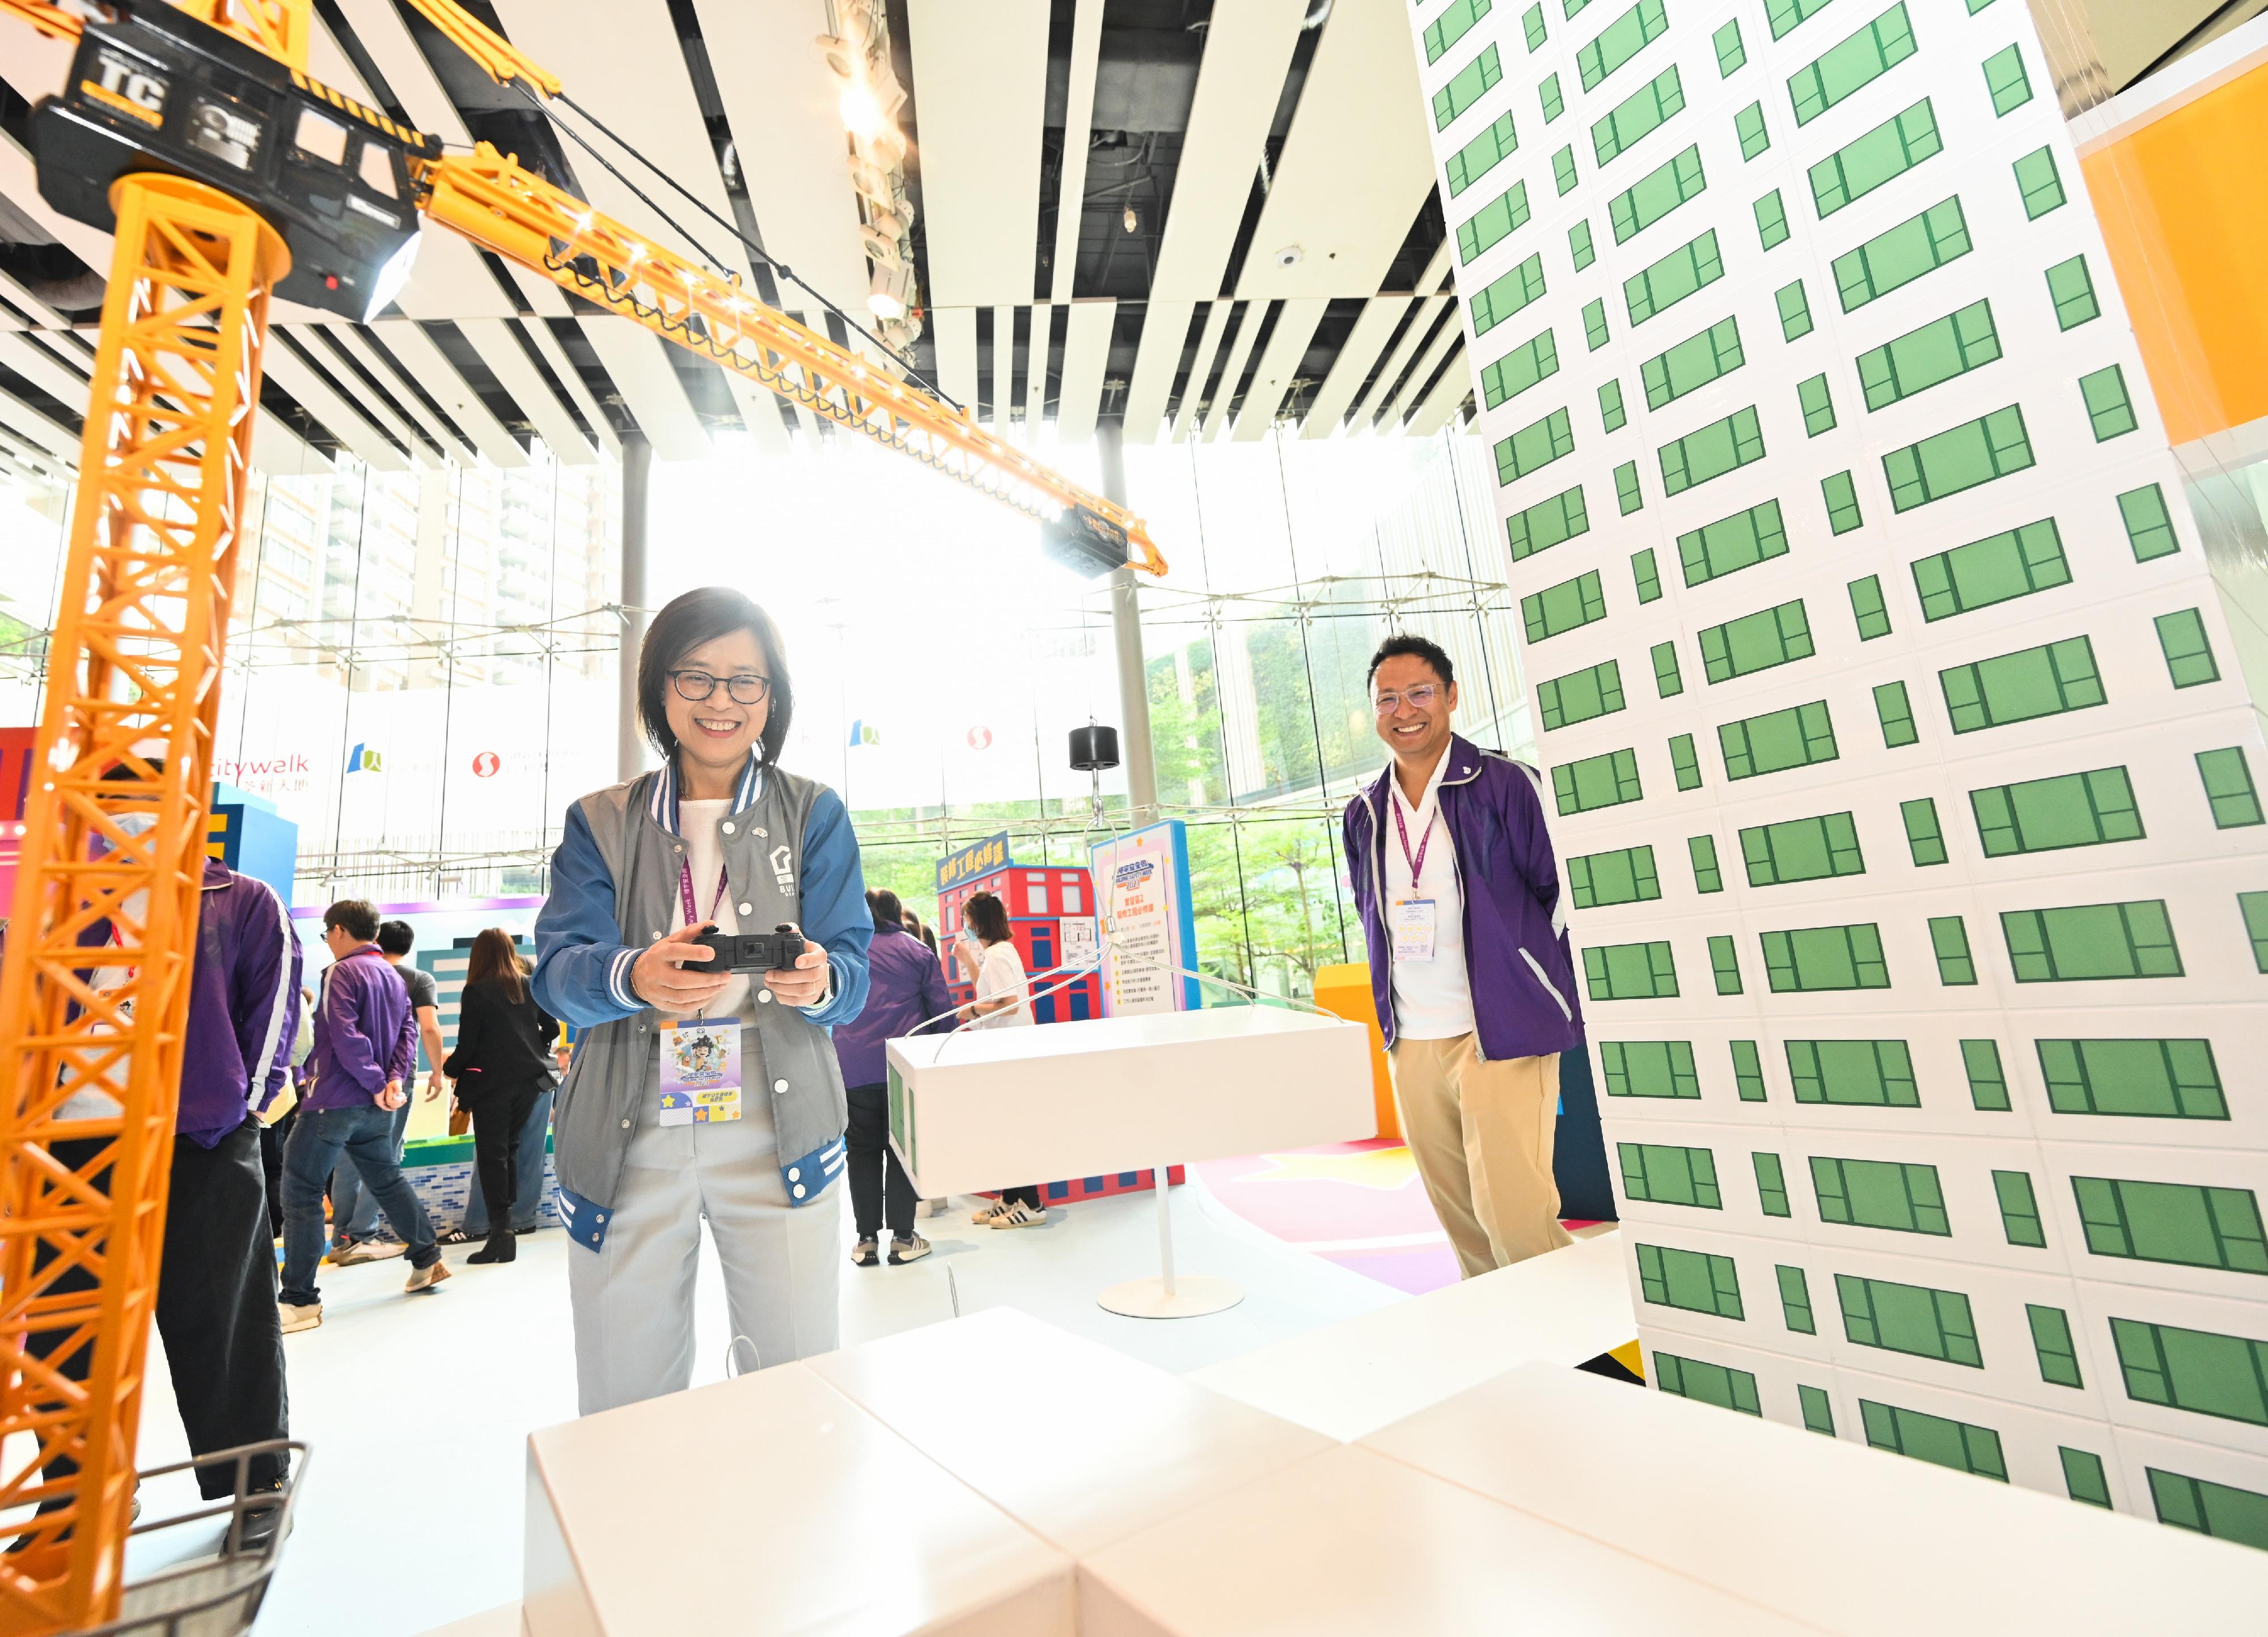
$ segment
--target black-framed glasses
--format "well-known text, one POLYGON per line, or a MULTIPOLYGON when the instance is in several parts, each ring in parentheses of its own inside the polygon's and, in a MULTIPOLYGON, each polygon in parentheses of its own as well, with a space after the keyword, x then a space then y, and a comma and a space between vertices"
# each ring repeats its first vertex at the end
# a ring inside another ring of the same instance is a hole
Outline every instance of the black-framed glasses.
POLYGON ((746 674, 723 679, 698 670, 680 670, 668 673, 675 691, 682 699, 696 703, 708 701, 722 683, 733 703, 751 706, 764 701, 768 696, 772 679, 762 675, 746 674))

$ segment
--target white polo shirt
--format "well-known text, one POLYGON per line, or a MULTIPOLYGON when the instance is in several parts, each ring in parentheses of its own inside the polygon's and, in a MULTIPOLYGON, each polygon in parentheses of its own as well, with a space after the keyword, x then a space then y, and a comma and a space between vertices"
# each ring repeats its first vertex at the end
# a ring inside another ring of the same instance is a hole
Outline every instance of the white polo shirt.
POLYGON ((1476 1029, 1463 941, 1463 898, 1454 843, 1440 808, 1440 788, 1450 757, 1446 744, 1417 807, 1406 801, 1390 763, 1388 775, 1388 808, 1382 814, 1386 899, 1383 907, 1390 940, 1395 903, 1415 898, 1431 898, 1435 905, 1435 948, 1432 962, 1392 961, 1391 977, 1397 1037, 1447 1040, 1476 1029), (1412 862, 1423 851, 1423 874, 1413 880, 1412 862), (1407 857, 1402 845, 1404 830, 1409 842, 1407 857))

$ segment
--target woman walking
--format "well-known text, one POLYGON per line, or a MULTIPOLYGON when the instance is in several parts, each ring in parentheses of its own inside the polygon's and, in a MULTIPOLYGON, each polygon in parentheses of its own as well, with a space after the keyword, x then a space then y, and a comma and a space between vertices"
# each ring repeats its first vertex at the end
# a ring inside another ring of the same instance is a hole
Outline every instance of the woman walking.
POLYGON ((471 1115, 481 1188, 490 1208, 490 1232, 484 1248, 468 1257, 470 1263, 510 1263, 517 1257, 512 1207, 515 1191, 514 1140, 540 1096, 552 1087, 552 1051, 559 1026, 534 1000, 510 933, 492 926, 475 938, 460 999, 456 1043, 439 1071, 454 1082, 455 1102, 471 1115))
MULTIPOLYGON (((968 899, 962 909, 963 932, 955 947, 965 980, 976 985, 976 999, 958 1011, 971 1029, 1032 1026, 1027 977, 1020 954, 1012 941, 1005 906, 995 894, 979 891, 968 899)), ((996 1201, 971 1214, 973 1222, 1009 1229, 1045 1225, 1047 1214, 1035 1184, 1005 1189, 996 1201)))
POLYGON ((870 987, 865 1007, 855 1021, 836 1028, 833 1042, 847 1088, 849 1184, 857 1234, 850 1261, 860 1267, 877 1265, 881 1231, 886 1224, 893 1236, 887 1260, 894 1266, 927 1257, 932 1247, 915 1229, 916 1191, 888 1141, 887 1040, 951 1029, 954 1012, 937 956, 911 933, 895 893, 881 889, 866 894, 876 933, 869 950, 870 987))

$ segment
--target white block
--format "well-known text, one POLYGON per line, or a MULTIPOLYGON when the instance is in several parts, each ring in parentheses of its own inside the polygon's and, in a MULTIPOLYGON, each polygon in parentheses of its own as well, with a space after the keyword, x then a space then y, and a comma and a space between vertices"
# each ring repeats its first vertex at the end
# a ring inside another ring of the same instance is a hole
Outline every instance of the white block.
POLYGON ((891 1040, 892 1141, 922 1196, 928 1197, 1361 1139, 1376 1134, 1366 1031, 1350 1021, 1272 1007, 1246 1007, 891 1040))

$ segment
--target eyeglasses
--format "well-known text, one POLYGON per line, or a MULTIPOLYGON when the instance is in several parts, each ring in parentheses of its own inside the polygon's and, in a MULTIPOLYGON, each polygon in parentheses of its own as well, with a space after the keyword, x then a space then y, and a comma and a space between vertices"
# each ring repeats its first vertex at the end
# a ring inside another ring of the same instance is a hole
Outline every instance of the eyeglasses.
POLYGON ((1401 692, 1384 691, 1378 694, 1373 701, 1376 716, 1385 718, 1396 714, 1405 701, 1412 709, 1423 712, 1432 707, 1441 691, 1438 684, 1422 684, 1401 692))
POLYGON ((721 679, 699 670, 681 670, 669 673, 675 691, 682 699, 696 703, 710 700, 721 683, 733 703, 751 706, 766 700, 772 682, 769 676, 749 674, 721 679))

